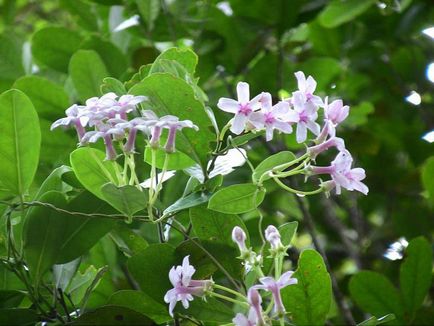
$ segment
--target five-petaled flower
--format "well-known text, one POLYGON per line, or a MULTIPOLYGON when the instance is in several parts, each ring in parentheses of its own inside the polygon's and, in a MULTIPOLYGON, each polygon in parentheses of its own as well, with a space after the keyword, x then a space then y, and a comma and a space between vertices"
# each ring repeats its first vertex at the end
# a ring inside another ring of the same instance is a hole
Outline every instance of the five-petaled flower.
POLYGON ((352 157, 348 150, 342 150, 332 162, 330 166, 323 167, 315 166, 311 166, 307 168, 308 174, 330 174, 333 182, 326 183, 328 190, 334 187, 336 188, 336 193, 341 194, 341 187, 342 187, 350 191, 356 190, 366 195, 369 190, 365 184, 360 181, 366 177, 364 168, 351 168, 353 161, 352 157))
POLYGON ((175 288, 168 290, 164 297, 164 301, 169 304, 169 312, 172 317, 174 316, 173 311, 177 302, 181 301, 186 310, 189 306, 189 301, 194 300, 193 296, 203 297, 207 291, 212 287, 213 281, 211 280, 192 280, 192 277, 196 270, 189 262, 189 256, 184 257, 182 265, 172 267, 169 273, 169 280, 175 288))
POLYGON ((220 98, 217 106, 223 111, 235 114, 230 130, 235 134, 241 134, 245 128, 248 121, 252 113, 260 108, 261 104, 260 103, 262 97, 262 93, 258 95, 252 99, 250 99, 250 95, 249 84, 244 82, 239 82, 237 85, 237 100, 226 98, 220 98))
POLYGON ((265 290, 270 291, 274 300, 274 312, 282 316, 285 312, 285 309, 283 305, 280 290, 290 285, 297 284, 298 280, 296 278, 292 278, 293 272, 288 270, 287 272, 283 273, 277 281, 271 277, 263 277, 258 280, 263 284, 252 286, 256 289, 261 289, 265 290))

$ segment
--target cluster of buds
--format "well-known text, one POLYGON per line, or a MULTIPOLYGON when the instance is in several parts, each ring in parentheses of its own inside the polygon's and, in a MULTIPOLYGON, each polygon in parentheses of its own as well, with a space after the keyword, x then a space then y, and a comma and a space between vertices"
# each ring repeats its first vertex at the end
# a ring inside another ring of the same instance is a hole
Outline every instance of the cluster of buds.
POLYGON ((308 137, 308 129, 314 136, 313 145, 307 148, 308 160, 313 162, 319 154, 333 147, 337 149, 339 153, 329 167, 317 167, 308 165, 303 172, 307 175, 327 174, 331 175, 331 180, 322 183, 321 188, 328 192, 335 188, 338 195, 343 187, 350 191, 357 190, 367 195, 368 187, 361 182, 365 177, 365 171, 360 168, 351 169, 353 160, 351 155, 345 147, 344 139, 336 137, 336 127, 345 120, 349 113, 349 106, 343 105, 343 101, 339 99, 329 102, 328 97, 322 98, 314 94, 317 84, 311 75, 306 78, 304 73, 300 71, 295 73, 298 84, 298 90, 292 92, 292 96, 273 105, 271 93, 263 92, 251 99, 249 85, 244 82, 239 82, 237 86, 237 100, 226 98, 221 98, 217 105, 223 111, 235 114, 234 118, 230 121, 230 131, 238 135, 244 132, 265 130, 267 141, 273 140, 274 130, 290 135, 296 127, 296 139, 298 143, 305 143, 308 137), (322 109, 323 122, 321 126, 318 122, 320 108, 322 109))
POLYGON ((164 129, 168 129, 168 135, 165 147, 166 152, 170 153, 175 151, 175 140, 177 131, 183 128, 192 128, 198 131, 198 127, 189 120, 180 121, 177 116, 167 115, 159 118, 152 110, 137 110, 137 105, 147 100, 146 96, 141 96, 125 95, 119 96, 112 92, 106 94, 99 98, 95 97, 89 99, 85 101, 85 105, 73 105, 65 111, 66 117, 59 119, 52 124, 51 130, 58 127, 73 127, 76 129, 79 142, 79 146, 97 142, 99 139, 103 139, 106 149, 106 160, 114 160, 118 157, 114 144, 118 142, 123 153, 128 154, 134 153, 135 147, 135 143, 138 131, 142 132, 147 138, 151 147, 156 148, 160 147, 160 138, 164 129))

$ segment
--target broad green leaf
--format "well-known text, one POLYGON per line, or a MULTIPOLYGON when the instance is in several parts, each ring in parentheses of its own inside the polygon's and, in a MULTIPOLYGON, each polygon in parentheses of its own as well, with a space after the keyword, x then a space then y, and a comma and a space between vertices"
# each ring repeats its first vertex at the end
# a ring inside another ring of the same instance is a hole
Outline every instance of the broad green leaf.
POLYGON ((209 209, 224 213, 235 214, 244 213, 253 210, 261 204, 265 195, 265 190, 253 184, 236 184, 223 188, 218 191, 210 198, 208 206, 209 209))
POLYGON ((166 60, 167 61, 175 61, 185 68, 188 73, 193 77, 198 62, 198 58, 196 54, 192 50, 185 48, 186 49, 176 48, 171 48, 161 53, 158 57, 157 57, 152 65, 149 75, 157 72, 161 72, 160 61, 166 60))
POLYGON ((92 265, 82 272, 77 272, 69 283, 66 289, 64 289, 64 292, 70 295, 74 302, 78 304, 82 301, 86 293, 86 291, 91 285, 93 281, 97 275, 98 270, 92 265))
MULTIPOLYGON (((109 218, 99 217, 89 217, 77 215, 69 215, 62 221, 64 232, 63 239, 59 246, 59 254, 56 261, 57 264, 68 262, 86 253, 105 235, 115 226, 115 220, 109 218)), ((83 192, 68 203, 67 207, 69 212, 77 212, 85 214, 95 214, 112 215, 115 211, 107 203, 100 200, 88 192, 83 192)))
MULTIPOLYGON (((282 151, 267 158, 258 165, 255 169, 252 175, 252 179, 254 183, 257 183, 260 179, 262 175, 268 171, 270 171, 275 167, 282 164, 290 162, 297 158, 295 156, 292 152, 286 151, 282 151)), ((270 179, 270 175, 269 177, 266 173, 262 180, 263 181, 270 179)))
POLYGON ((141 15, 146 24, 148 28, 148 30, 152 30, 154 26, 154 23, 158 16, 160 11, 160 1, 158 0, 148 0, 144 1, 140 0, 136 0, 136 3, 138 7, 140 15, 141 15))
POLYGON ((168 315, 168 306, 155 301, 145 293, 140 291, 128 290, 120 290, 122 291, 115 292, 110 298, 108 302, 109 305, 115 305, 119 306, 126 307, 142 314, 150 318, 158 324, 166 323, 173 319, 168 315))
MULTIPOLYGON (((60 246, 64 240, 64 222, 67 217, 65 213, 56 210, 49 207, 41 206, 37 206, 31 208, 25 221, 23 235, 23 245, 25 258, 34 281, 38 284, 46 271, 56 262, 58 255, 60 246)), ((41 196, 39 200, 40 201, 61 209, 67 210, 67 202, 63 195, 57 192, 51 191, 41 196)))
POLYGON ((352 127, 356 127, 367 123, 368 121, 368 116, 373 113, 375 109, 372 103, 364 101, 365 102, 362 102, 357 105, 351 106, 350 110, 350 114, 346 120, 342 123, 342 125, 352 127))
POLYGON ((95 36, 92 36, 86 40, 81 44, 80 48, 86 50, 92 50, 96 52, 102 60, 110 75, 117 77, 120 77, 125 74, 128 67, 127 59, 120 49, 111 42, 100 38, 95 36))
POLYGON ((56 289, 62 289, 62 291, 65 291, 76 273, 82 259, 78 258, 74 260, 64 264, 57 264, 53 265, 52 272, 53 270, 53 278, 56 289))
POLYGON ((130 93, 136 95, 146 95, 150 99, 149 103, 153 110, 160 116, 169 114, 178 116, 182 120, 186 119, 190 120, 199 127, 199 131, 187 128, 178 133, 176 140, 176 149, 190 156, 194 160, 202 165, 202 170, 206 169, 208 154, 210 151, 210 142, 214 141, 215 135, 210 131, 211 123, 203 105, 195 98, 193 90, 186 82, 167 73, 156 73, 147 77, 131 89, 130 93))
POLYGON ((209 210, 204 207, 196 207, 190 209, 190 218, 195 234, 200 240, 209 241, 214 241, 236 247, 236 246, 231 237, 233 228, 237 226, 241 227, 246 233, 247 237, 246 245, 249 246, 248 231, 242 219, 236 215, 231 215, 209 210))
MULTIPOLYGON (((166 167, 167 170, 180 170, 185 169, 194 165, 195 161, 190 158, 190 157, 183 153, 178 151, 178 152, 168 154, 169 160, 166 167)), ((160 148, 156 150, 156 167, 160 169, 164 168, 164 163, 166 156, 166 152, 160 148)), ((148 147, 146 147, 144 157, 146 163, 152 165, 152 150, 148 147)))
POLYGON ((329 28, 333 28, 343 24, 351 21, 355 18, 363 13, 371 7, 375 2, 375 0, 366 0, 362 1, 356 0, 332 0, 327 6, 319 15, 319 22, 325 27, 329 28))
POLYGON ((298 222, 296 221, 292 221, 294 222, 289 222, 282 225, 278 228, 281 235, 281 240, 283 245, 287 246, 291 244, 292 240, 296 233, 298 226, 298 222))
POLYGON ((197 193, 193 193, 181 198, 171 205, 164 210, 163 214, 166 215, 186 209, 200 205, 208 201, 210 197, 208 194, 203 193, 199 193, 195 192, 197 193))
POLYGON ((301 63, 300 68, 306 75, 310 75, 314 76, 318 84, 318 89, 323 90, 329 90, 328 85, 341 73, 342 69, 341 62, 333 58, 329 57, 313 57, 301 63))
POLYGON ((80 100, 84 101, 89 98, 100 95, 100 86, 104 78, 108 76, 108 73, 105 65, 100 56, 94 50, 78 50, 72 57, 69 64, 69 71, 71 78, 80 100))
POLYGON ((101 93, 105 94, 106 93, 113 92, 120 96, 126 94, 127 92, 125 87, 123 83, 116 79, 111 77, 107 77, 103 79, 103 82, 101 86, 101 93))
POLYGON ((61 8, 65 9, 76 19, 79 26, 91 31, 98 31, 98 23, 99 21, 97 16, 96 18, 96 11, 94 7, 90 4, 82 0, 76 0, 72 1, 68 0, 60 0, 59 4, 61 8))
POLYGON ((71 167, 63 165, 53 170, 50 175, 46 178, 38 190, 34 198, 36 200, 39 198, 45 193, 49 191, 56 191, 62 193, 66 192, 66 190, 72 189, 62 180, 62 176, 66 173, 71 171, 71 167))
POLYGON ((115 228, 110 234, 113 240, 121 251, 127 256, 130 257, 137 254, 145 249, 149 246, 148 242, 137 232, 130 228, 127 224, 123 223, 118 223, 115 228))
POLYGON ((25 285, 21 282, 19 278, 2 264, 0 264, 0 290, 8 290, 25 289, 25 285))
POLYGON ((424 164, 422 168, 421 176, 422 182, 423 185, 428 194, 428 198, 434 203, 434 156, 433 156, 429 158, 428 158, 424 164))
MULTIPOLYGON (((104 184, 109 183, 117 184, 117 181, 115 169, 116 162, 105 160, 105 154, 102 152, 96 149, 88 147, 83 147, 77 149, 71 153, 70 159, 72 168, 77 178, 85 188, 96 196, 104 200, 105 199, 101 189, 104 184)), ((118 165, 119 170, 121 169, 118 165)))
POLYGON ((13 35, 2 34, 0 37, 0 79, 9 81, 7 87, 12 84, 15 79, 25 74, 22 61, 22 52, 21 45, 13 35))
POLYGON ((167 244, 153 244, 138 254, 132 257, 128 261, 128 269, 140 286, 141 290, 159 303, 164 304, 164 295, 172 286, 169 280, 168 275, 170 270, 177 262, 175 256, 175 249, 171 246, 167 244))
POLYGON ((288 312, 291 313, 293 321, 296 325, 324 325, 328 313, 331 305, 332 293, 331 280, 322 258, 320 254, 314 250, 309 249, 303 251, 300 256, 298 263, 298 267, 293 276, 298 280, 298 284, 288 286, 281 291, 283 302, 288 312))
POLYGON ((27 96, 19 90, 12 89, 0 95, 0 128, 1 132, 0 143, 0 193, 7 192, 12 195, 24 195, 28 189, 32 182, 38 165, 41 139, 41 136, 38 117, 33 105, 27 96))
POLYGON ((405 253, 405 259, 400 268, 400 287, 404 304, 409 315, 410 321, 414 318, 417 311, 421 306, 425 297, 426 296, 431 285, 432 275, 432 247, 426 239, 421 236, 410 241, 405 253))
POLYGON ((50 120, 54 120, 64 116, 65 115, 64 111, 69 107, 69 97, 63 88, 49 80, 42 77, 32 75, 30 76, 25 76, 17 80, 14 84, 14 88, 21 90, 29 97, 40 117, 50 120))
POLYGON ((24 291, 12 290, 0 290, 0 309, 11 308, 18 307, 23 300, 26 294, 24 291))
POLYGON ((349 284, 350 293, 357 305, 367 312, 375 316, 382 316, 393 312, 399 321, 403 314, 403 305, 398 291, 386 277, 378 273, 370 271, 362 271, 352 277, 349 284))
POLYGON ((103 196, 106 201, 120 212, 131 218, 134 214, 143 209, 147 207, 148 199, 147 192, 141 191, 134 186, 128 185, 119 187, 111 183, 107 183, 101 187, 101 191, 103 196))
POLYGON ((10 326, 35 325, 39 319, 37 312, 33 310, 24 308, 9 308, 5 309, 0 309, 0 325, 10 326))
POLYGON ((144 315, 129 308, 112 305, 107 305, 98 308, 95 310, 85 313, 73 321, 70 325, 123 325, 127 326, 134 325, 151 326, 155 324, 149 318, 144 315))
POLYGON ((374 316, 356 325, 359 326, 374 326, 383 324, 395 320, 395 315, 393 314, 388 314, 379 318, 378 318, 374 316))
POLYGON ((64 27, 46 27, 36 32, 32 37, 32 53, 34 57, 38 62, 42 63, 51 68, 63 72, 67 72, 69 61, 74 52, 78 50, 82 39, 78 33, 64 27))
POLYGON ((221 325, 226 324, 231 321, 234 317, 233 310, 229 306, 218 300, 213 298, 207 298, 207 301, 197 299, 190 303, 189 309, 183 309, 182 304, 178 304, 176 308, 175 307, 175 312, 178 312, 183 315, 190 315, 194 317, 199 320, 203 321, 207 325, 221 325))

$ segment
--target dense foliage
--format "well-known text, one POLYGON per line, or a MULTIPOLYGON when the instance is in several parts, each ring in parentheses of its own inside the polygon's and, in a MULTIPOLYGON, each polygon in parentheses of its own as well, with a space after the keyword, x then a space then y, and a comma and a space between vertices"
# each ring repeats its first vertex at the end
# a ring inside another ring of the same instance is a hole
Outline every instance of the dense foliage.
POLYGON ((432 275, 432 235, 434 227, 434 161, 432 140, 426 136, 433 128, 433 72, 429 73, 434 39, 422 33, 434 19, 434 8, 430 1, 402 0, 221 1, 159 0, 0 0, 0 325, 60 324, 117 325, 231 325, 340 325, 430 325, 434 319, 432 275))

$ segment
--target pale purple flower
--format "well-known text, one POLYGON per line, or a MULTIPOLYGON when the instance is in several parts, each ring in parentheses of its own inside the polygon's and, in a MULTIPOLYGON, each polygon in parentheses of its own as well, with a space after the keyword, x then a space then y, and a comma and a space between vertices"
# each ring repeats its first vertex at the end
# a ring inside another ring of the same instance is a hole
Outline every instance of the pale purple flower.
POLYGON ((238 246, 241 253, 248 251, 245 243, 246 239, 246 234, 242 228, 238 226, 237 226, 233 228, 232 233, 232 239, 238 246))
POLYGON ((235 317, 235 318, 231 319, 235 326, 256 326, 257 324, 257 318, 255 310, 252 308, 250 308, 247 317, 244 315, 240 313, 237 313, 235 317))
POLYGON ((169 312, 172 317, 174 316, 173 311, 178 301, 181 301, 186 310, 189 306, 189 301, 192 301, 194 296, 202 297, 211 286, 214 283, 210 280, 192 280, 192 277, 196 270, 189 262, 189 256, 184 257, 182 265, 172 267, 169 273, 169 280, 175 288, 168 290, 164 297, 164 301, 169 304, 169 312))
POLYGON ((121 122, 116 124, 116 128, 118 128, 129 131, 127 141, 124 147, 124 153, 133 153, 135 148, 135 142, 137 131, 141 131, 148 134, 150 133, 150 128, 156 123, 152 120, 148 120, 142 117, 138 117, 128 121, 121 122))
POLYGON ((335 147, 340 151, 346 150, 345 149, 345 143, 343 139, 338 137, 333 136, 327 140, 317 145, 313 146, 307 148, 307 152, 312 159, 314 159, 321 153, 333 147, 335 147))
POLYGON ((265 233, 265 238, 270 244, 272 249, 278 249, 283 247, 282 243, 281 242, 281 236, 279 231, 275 226, 271 225, 269 225, 266 229, 264 233, 265 233))
POLYGON ((90 143, 95 143, 101 138, 103 138, 106 149, 106 160, 115 160, 117 156, 116 151, 114 147, 112 138, 114 137, 116 140, 120 140, 125 136, 125 132, 123 129, 109 126, 110 125, 99 125, 98 130, 86 132, 81 140, 80 144, 83 145, 90 143))
POLYGON ((328 101, 328 97, 326 97, 324 104, 324 116, 325 122, 328 127, 328 132, 331 136, 335 136, 335 130, 336 126, 346 119, 349 114, 349 106, 343 105, 343 101, 339 99, 334 101, 329 104, 328 101))
POLYGON ((66 116, 67 117, 56 120, 51 126, 50 130, 54 129, 61 126, 66 127, 74 126, 76 130, 80 142, 85 133, 85 129, 84 129, 89 119, 81 115, 81 110, 84 108, 75 104, 65 110, 66 116))
POLYGON ((262 107, 260 111, 254 112, 251 115, 249 121, 253 124, 255 128, 260 129, 265 128, 266 132, 266 141, 270 141, 273 137, 274 128, 282 132, 287 134, 292 133, 292 128, 289 122, 295 122, 293 121, 288 121, 288 115, 290 111, 289 103, 282 101, 272 106, 272 98, 270 93, 264 93, 261 99, 262 107))
POLYGON ((178 117, 171 116, 171 118, 167 119, 163 127, 169 129, 168 136, 165 146, 165 150, 167 153, 171 153, 175 152, 175 144, 176 134, 178 130, 182 130, 184 128, 191 128, 197 131, 200 129, 195 125, 194 125, 192 121, 188 120, 179 121, 178 117))
POLYGON ((249 119, 251 114, 255 111, 260 108, 260 102, 262 95, 261 93, 252 99, 250 99, 250 95, 249 84, 244 82, 239 82, 237 85, 237 100, 226 98, 220 98, 218 104, 217 103, 218 108, 226 112, 233 113, 235 114, 234 119, 232 125, 230 129, 233 133, 238 135, 243 132, 249 119))
POLYGON ((285 313, 285 309, 283 305, 280 290, 290 285, 297 284, 298 280, 296 278, 292 278, 293 272, 289 271, 284 273, 283 273, 277 281, 271 277, 263 277, 258 280, 263 284, 253 286, 253 288, 266 290, 271 292, 274 300, 274 312, 280 315, 285 313))
POLYGON ((317 84, 317 83, 312 76, 308 76, 307 80, 305 76, 305 74, 301 71, 299 71, 294 74, 297 80, 298 88, 301 93, 303 93, 306 98, 306 102, 312 103, 313 104, 318 107, 323 105, 323 103, 320 97, 313 94, 316 88, 317 84))
POLYGON ((341 187, 342 187, 350 191, 356 190, 366 195, 369 190, 365 184, 360 181, 366 178, 365 170, 362 168, 356 168, 350 169, 353 162, 351 155, 347 150, 343 150, 336 156, 335 160, 331 162, 331 165, 326 167, 312 166, 308 168, 308 173, 313 174, 330 174, 333 183, 325 183, 329 191, 334 185, 337 194, 341 194, 341 187))
POLYGON ((256 321, 257 325, 264 325, 264 321, 263 317, 262 308, 261 303, 262 305, 262 298, 257 290, 258 289, 254 286, 248 290, 247 296, 248 304, 249 302, 251 308, 250 309, 255 313, 256 317, 256 321))
POLYGON ((146 96, 145 96, 123 95, 117 100, 117 102, 110 108, 117 114, 119 114, 120 118, 125 119, 126 119, 126 114, 135 110, 137 104, 138 104, 148 99, 147 98, 146 96))
POLYGON ((293 121, 297 124, 296 139, 299 144, 305 141, 307 137, 307 129, 308 129, 317 136, 320 131, 320 127, 318 123, 314 122, 318 119, 318 112, 317 114, 318 107, 313 103, 308 101, 306 96, 302 91, 298 91, 293 93, 292 102, 294 109, 290 111, 291 115, 291 121, 293 121))

